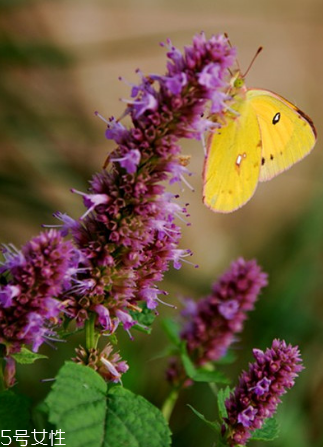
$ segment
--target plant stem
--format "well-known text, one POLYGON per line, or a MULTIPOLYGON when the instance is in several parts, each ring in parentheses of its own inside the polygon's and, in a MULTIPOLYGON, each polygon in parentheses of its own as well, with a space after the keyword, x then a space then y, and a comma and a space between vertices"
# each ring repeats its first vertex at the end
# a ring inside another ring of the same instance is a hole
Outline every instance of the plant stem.
POLYGON ((99 337, 97 333, 96 335, 95 328, 95 321, 96 315, 93 313, 91 313, 89 319, 85 321, 85 346, 87 350, 94 349, 96 349, 99 337))
POLYGON ((212 382, 208 382, 210 383, 208 384, 210 388, 215 396, 216 398, 218 394, 218 388, 216 384, 217 383, 212 382))
POLYGON ((169 422, 172 413, 178 397, 180 389, 178 388, 174 388, 170 393, 163 405, 161 410, 167 422, 169 422))

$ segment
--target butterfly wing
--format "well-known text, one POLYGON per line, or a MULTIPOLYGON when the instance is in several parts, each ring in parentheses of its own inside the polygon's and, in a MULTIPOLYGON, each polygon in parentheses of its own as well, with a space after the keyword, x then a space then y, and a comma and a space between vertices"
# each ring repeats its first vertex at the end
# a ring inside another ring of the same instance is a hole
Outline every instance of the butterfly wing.
POLYGON ((307 116, 295 106, 285 99, 267 90, 255 89, 247 90, 246 99, 254 110, 257 116, 260 128, 262 144, 262 154, 259 181, 267 181, 284 171, 303 158, 309 153, 314 146, 316 141, 316 131, 311 119, 307 116))
POLYGON ((204 181, 203 190, 203 200, 205 204, 215 212, 221 212, 225 213, 233 211, 245 204, 252 196, 257 186, 261 164, 261 141, 259 125, 256 114, 247 100, 243 99, 235 105, 237 114, 228 114, 226 125, 210 135, 208 142, 207 156, 205 160, 203 176, 204 181))

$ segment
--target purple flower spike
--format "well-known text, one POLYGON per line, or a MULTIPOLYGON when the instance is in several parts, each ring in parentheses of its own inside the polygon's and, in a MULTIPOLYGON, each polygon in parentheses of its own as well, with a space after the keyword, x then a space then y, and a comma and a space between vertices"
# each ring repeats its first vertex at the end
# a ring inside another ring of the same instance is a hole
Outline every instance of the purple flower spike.
POLYGON ((276 411, 278 405, 281 401, 279 397, 294 385, 294 381, 298 374, 303 368, 300 355, 298 348, 286 344, 286 342, 275 339, 271 347, 264 352, 260 350, 252 350, 256 361, 249 365, 249 370, 242 373, 238 385, 225 404, 228 416, 225 420, 226 425, 223 429, 224 435, 227 441, 230 446, 245 445, 252 434, 253 430, 261 428, 266 418, 272 417, 276 411))
MULTIPOLYGON (((77 320, 78 325, 82 325, 92 311, 97 313, 96 325, 106 333, 112 333, 120 323, 127 331, 134 323, 130 311, 136 309, 140 311, 140 305, 145 302, 149 309, 154 309, 160 301, 157 296, 160 292, 156 284, 163 279, 164 272, 172 265, 178 270, 192 252, 178 247, 181 235, 180 227, 174 222, 176 218, 188 217, 186 208, 176 203, 175 197, 165 192, 167 182, 181 181, 188 186, 185 176, 190 175, 185 158, 180 156, 179 138, 190 138, 201 139, 201 134, 215 127, 214 120, 208 120, 209 110, 216 110, 221 115, 226 109, 225 101, 231 75, 228 69, 235 60, 235 51, 224 36, 214 36, 208 40, 203 33, 194 37, 192 45, 185 48, 183 54, 167 40, 168 58, 167 69, 164 76, 153 74, 146 76, 138 70, 139 85, 131 85, 131 99, 125 100, 127 107, 122 117, 129 116, 132 125, 127 129, 119 120, 112 118, 105 120, 97 113, 107 125, 105 136, 116 143, 115 149, 107 156, 106 169, 92 177, 89 191, 85 193, 74 191, 82 196, 86 211, 76 225, 69 226, 69 231, 82 255, 84 268, 76 279, 66 312, 77 320)), ((234 309, 234 305, 223 311, 229 319, 234 309)))
POLYGON ((0 342, 6 346, 8 354, 20 351, 23 344, 31 344, 33 350, 37 351, 39 347, 52 332, 49 327, 57 321, 60 313, 64 307, 63 300, 66 289, 71 287, 73 279, 68 272, 75 272, 78 260, 77 250, 70 241, 64 241, 60 233, 53 229, 39 235, 27 243, 20 252, 13 248, 5 247, 3 251, 6 260, 2 267, 2 271, 6 278, 7 284, 0 287, 0 342))
POLYGON ((255 261, 246 261, 241 258, 232 263, 229 269, 213 286, 211 295, 199 301, 193 307, 190 299, 186 306, 188 310, 183 310, 183 315, 186 316, 186 324, 183 329, 181 335, 182 339, 187 342, 187 348, 189 353, 197 364, 202 364, 208 361, 215 361, 220 359, 226 352, 228 348, 235 339, 235 334, 242 331, 243 323, 247 317, 247 311, 252 310, 262 288, 267 285, 267 274, 262 271, 255 261))

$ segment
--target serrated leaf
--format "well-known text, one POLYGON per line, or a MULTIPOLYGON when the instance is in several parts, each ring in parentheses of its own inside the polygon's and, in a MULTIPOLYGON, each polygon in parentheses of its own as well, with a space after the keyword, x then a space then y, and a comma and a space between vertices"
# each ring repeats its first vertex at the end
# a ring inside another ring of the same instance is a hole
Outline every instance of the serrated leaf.
POLYGON ((48 356, 32 352, 26 348, 22 348, 20 352, 13 354, 12 355, 16 362, 20 364, 31 364, 40 359, 44 359, 48 358, 48 356))
POLYGON ((171 434, 164 418, 159 410, 142 397, 134 394, 128 390, 121 387, 116 387, 111 390, 108 396, 107 418, 106 433, 104 447, 139 447, 143 446, 156 447, 166 447, 170 446, 171 440, 171 434))
POLYGON ((230 394, 231 391, 229 387, 225 387, 227 388, 220 389, 218 393, 217 399, 218 407, 219 414, 222 419, 227 417, 227 411, 225 405, 225 401, 229 398, 230 394))
POLYGON ((176 346, 180 346, 182 342, 179 335, 180 331, 179 325, 174 320, 169 318, 165 318, 162 322, 162 326, 168 337, 171 342, 176 346))
POLYGON ((70 447, 94 447, 103 445, 102 441, 104 434, 104 424, 106 412, 106 398, 107 386, 103 378, 88 367, 70 362, 67 362, 60 370, 51 391, 46 399, 49 410, 49 421, 54 424, 65 433, 65 444, 70 447))
MULTIPOLYGON (((24 429, 30 429, 30 402, 28 398, 22 395, 16 394, 10 390, 0 392, 0 434, 2 430, 9 430, 13 433, 15 430, 24 429)), ((8 431, 4 433, 10 434, 8 431)), ((8 442, 7 438, 4 442, 8 442)))
POLYGON ((259 429, 253 431, 250 440, 257 440, 270 441, 278 437, 279 433, 279 427, 276 419, 274 418, 270 418, 265 420, 263 427, 259 429))
POLYGON ((212 429, 214 431, 218 434, 220 433, 220 426, 218 422, 213 422, 206 419, 204 415, 199 412, 193 407, 190 405, 187 406, 194 412, 196 416, 212 429))
POLYGON ((68 362, 64 365, 58 375, 52 390, 46 400, 49 410, 49 420, 65 433, 65 444, 71 447, 138 447, 148 445, 152 447, 168 447, 170 443, 170 431, 160 411, 142 397, 138 396, 119 386, 115 386, 107 393, 107 383, 95 372, 88 367, 68 362))

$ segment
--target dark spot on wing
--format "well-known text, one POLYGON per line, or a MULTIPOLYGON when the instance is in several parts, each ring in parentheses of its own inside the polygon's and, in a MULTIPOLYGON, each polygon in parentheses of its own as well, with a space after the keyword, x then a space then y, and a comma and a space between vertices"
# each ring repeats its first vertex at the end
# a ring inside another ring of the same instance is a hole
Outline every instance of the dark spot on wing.
POLYGON ((273 154, 270 154, 270 160, 273 160, 274 158, 273 154))
POLYGON ((261 161, 262 167, 265 163, 265 159, 266 158, 262 157, 261 161))
POLYGON ((296 107, 296 109, 299 114, 304 120, 308 122, 312 129, 316 139, 317 137, 317 132, 313 122, 311 118, 302 111, 296 107))
POLYGON ((272 122, 274 125, 278 123, 280 120, 281 115, 280 112, 277 112, 274 116, 272 120, 272 122))

